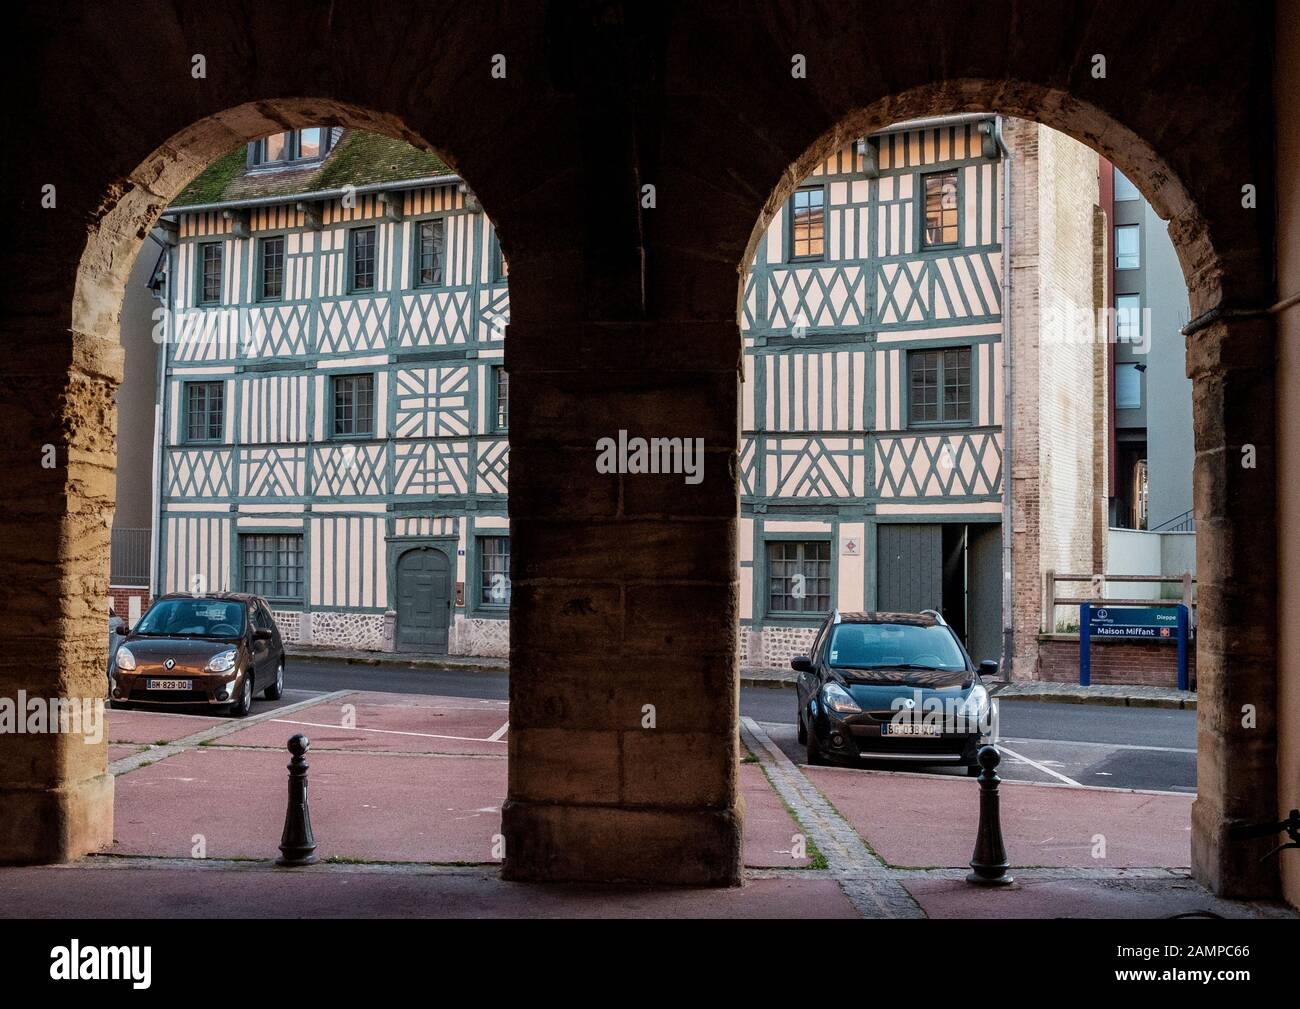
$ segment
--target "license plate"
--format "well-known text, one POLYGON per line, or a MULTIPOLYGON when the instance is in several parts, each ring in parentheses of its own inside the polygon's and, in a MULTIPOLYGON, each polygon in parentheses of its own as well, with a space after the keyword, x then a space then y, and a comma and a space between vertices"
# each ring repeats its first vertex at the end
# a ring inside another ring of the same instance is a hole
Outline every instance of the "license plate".
POLYGON ((192 680, 186 679, 151 679, 147 681, 147 689, 152 690, 187 691, 192 690, 192 680))
POLYGON ((891 722, 881 725, 881 735, 904 736, 941 736, 942 728, 939 724, 916 722, 903 722, 895 723, 891 722))

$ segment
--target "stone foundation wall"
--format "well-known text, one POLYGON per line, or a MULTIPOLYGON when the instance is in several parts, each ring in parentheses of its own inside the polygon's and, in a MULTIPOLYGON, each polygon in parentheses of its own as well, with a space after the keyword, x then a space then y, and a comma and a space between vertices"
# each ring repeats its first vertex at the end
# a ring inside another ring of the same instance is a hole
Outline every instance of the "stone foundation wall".
POLYGON ((459 655, 505 658, 509 656, 509 620, 496 618, 469 618, 457 616, 451 631, 448 650, 450 654, 459 655))
POLYGON ((790 660, 795 655, 808 654, 817 632, 817 627, 792 627, 766 626, 755 632, 745 629, 741 637, 753 637, 740 663, 751 668, 788 668, 790 660))
POLYGON ((272 615, 280 632, 282 640, 286 643, 298 643, 304 640, 301 631, 303 613, 296 611, 286 611, 272 609, 272 615))
POLYGON ((298 611, 273 610, 273 615, 285 643, 312 644, 339 648, 380 651, 384 650, 383 619, 382 614, 339 612, 335 611, 306 613, 298 611))

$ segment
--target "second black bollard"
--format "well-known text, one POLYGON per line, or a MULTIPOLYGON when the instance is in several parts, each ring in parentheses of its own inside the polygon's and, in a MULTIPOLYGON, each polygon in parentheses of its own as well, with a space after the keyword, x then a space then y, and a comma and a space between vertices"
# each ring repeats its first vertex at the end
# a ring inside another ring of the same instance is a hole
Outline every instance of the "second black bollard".
POLYGON ((970 864, 972 871, 966 878, 967 883, 988 886, 1012 885, 1014 879, 1008 873, 1009 864, 1001 832, 998 788, 1000 779, 994 770, 1000 761, 1000 754, 995 746, 985 745, 979 751, 977 758, 982 769, 977 779, 980 787, 979 819, 975 849, 970 864))
POLYGON ((288 742, 288 748, 292 755, 289 765, 288 804, 280 848, 282 855, 275 863, 280 866, 306 866, 316 862, 315 843, 310 820, 307 793, 307 773, 309 765, 304 757, 310 742, 304 734, 295 734, 288 742))

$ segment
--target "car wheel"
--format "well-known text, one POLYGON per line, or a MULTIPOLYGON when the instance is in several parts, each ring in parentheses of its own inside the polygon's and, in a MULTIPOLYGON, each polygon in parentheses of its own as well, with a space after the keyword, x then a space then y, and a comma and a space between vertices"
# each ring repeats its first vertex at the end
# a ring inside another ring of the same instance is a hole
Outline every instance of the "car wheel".
POLYGON ((230 708, 230 716, 235 717, 244 717, 250 712, 253 695, 253 674, 251 668, 245 675, 239 700, 230 708))
POLYGON ((264 697, 268 700, 277 700, 281 698, 283 693, 284 667, 284 661, 282 656, 278 663, 273 685, 267 687, 264 691, 264 697))
POLYGON ((806 758, 806 764, 814 766, 820 766, 827 763, 821 752, 814 733, 811 727, 805 728, 806 758))
POLYGON ((981 771, 980 765, 976 764, 966 766, 966 775, 969 777, 977 777, 981 771))
POLYGON ((796 713, 797 729, 797 741, 801 744, 807 744, 807 730, 804 723, 802 711, 796 713))

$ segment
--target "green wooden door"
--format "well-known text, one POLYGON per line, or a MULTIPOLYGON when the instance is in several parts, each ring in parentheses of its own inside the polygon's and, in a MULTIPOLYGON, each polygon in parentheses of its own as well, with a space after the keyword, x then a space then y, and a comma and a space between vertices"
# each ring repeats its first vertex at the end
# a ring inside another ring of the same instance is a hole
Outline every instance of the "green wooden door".
POLYGON ((884 612, 916 612, 926 609, 941 611, 943 600, 942 526, 938 524, 905 524, 881 523, 877 528, 877 610, 884 612))
POLYGON ((396 578, 398 603, 397 608, 396 647, 404 651, 446 651, 452 608, 451 562, 447 554, 438 548, 426 547, 407 551, 399 558, 396 578))

